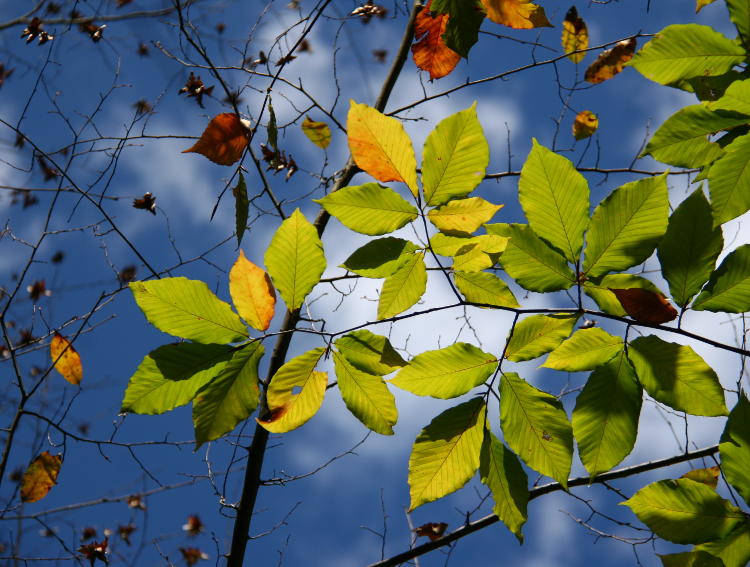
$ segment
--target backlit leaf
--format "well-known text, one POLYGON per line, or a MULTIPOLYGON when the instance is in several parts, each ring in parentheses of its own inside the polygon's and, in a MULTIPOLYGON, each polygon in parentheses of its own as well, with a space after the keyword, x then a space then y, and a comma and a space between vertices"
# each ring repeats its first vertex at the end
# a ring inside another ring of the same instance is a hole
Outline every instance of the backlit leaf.
POLYGON ((406 262, 392 275, 386 278, 382 288, 378 305, 377 319, 385 319, 394 316, 412 307, 422 296, 426 289, 427 274, 424 259, 424 253, 415 253, 408 258, 406 262))
POLYGON ((20 494, 22 502, 35 502, 40 500, 46 496, 53 486, 57 484, 57 478, 61 467, 62 459, 62 455, 53 455, 46 451, 44 451, 37 456, 29 465, 23 475, 21 482, 20 494))
POLYGON ((750 79, 744 79, 736 75, 732 75, 732 80, 718 99, 711 102, 706 106, 712 110, 720 110, 731 111, 746 115, 750 115, 750 79))
POLYGON ((392 346, 387 337, 375 334, 365 329, 359 329, 339 338, 335 342, 336 348, 353 366, 367 373, 382 376, 390 373, 408 364, 392 346))
POLYGON ((663 567, 725 567, 724 563, 718 558, 704 551, 692 551, 663 555, 659 555, 663 567))
POLYGON ((69 382, 74 385, 80 384, 82 377, 82 365, 80 356, 69 341, 59 333, 55 332, 50 344, 50 356, 56 370, 69 382))
POLYGON ((594 327, 586 329, 577 330, 572 336, 561 343, 558 347, 551 351, 545 362, 541 366, 547 368, 570 372, 577 372, 587 370, 593 370, 605 364, 623 350, 623 342, 620 337, 614 336, 599 328, 594 327))
POLYGON ((620 302, 611 290, 614 289, 627 289, 636 288, 649 290, 655 293, 660 293, 660 291, 652 281, 637 275, 631 274, 609 274, 603 277, 591 279, 584 282, 584 293, 592 298, 603 312, 618 316, 624 317, 626 313, 620 302))
POLYGON ((702 483, 716 491, 721 470, 719 466, 713 466, 713 467, 694 469, 689 471, 681 476, 681 478, 685 478, 702 483))
POLYGON ((598 118, 592 111, 584 110, 577 114, 573 124, 572 130, 575 140, 581 140, 590 137, 598 128, 598 118))
POLYGON ((495 205, 479 197, 452 200, 441 206, 429 211, 428 218, 440 231, 449 234, 470 234, 476 231, 483 224, 489 221, 503 205, 495 205))
POLYGON ((416 197, 418 191, 416 177, 416 160, 411 142, 402 125, 397 119, 386 116, 375 109, 364 104, 356 103, 351 100, 347 123, 349 148, 356 163, 360 168, 379 181, 383 182, 396 181, 404 182, 416 197))
POLYGON ((677 310, 670 304, 668 300, 663 294, 649 290, 636 288, 623 289, 609 288, 615 295, 627 314, 637 321, 654 324, 663 324, 676 318, 678 314, 677 310))
POLYGON ((464 0, 431 0, 430 9, 433 13, 447 13, 450 17, 443 38, 446 45, 467 59, 469 51, 478 40, 478 35, 481 25, 486 18, 481 9, 467 10, 464 0))
POLYGON ((252 327, 261 331, 268 329, 274 314, 276 295, 270 279, 267 273, 247 259, 242 249, 229 274, 229 287, 234 305, 241 317, 252 327))
POLYGON ((552 315, 532 315, 519 322, 512 331, 506 350, 506 358, 512 361, 517 362, 534 359, 558 347, 563 340, 569 337, 578 319, 578 314, 556 314, 552 315))
MULTIPOLYGON (((737 138, 724 148, 725 154, 713 164, 708 174, 709 184, 714 222, 714 226, 718 226, 741 215, 750 210, 750 135, 745 135, 737 138)), ((750 117, 744 120, 750 122, 750 117)))
POLYGON ((584 77, 587 82, 594 84, 598 84, 613 77, 622 71, 626 63, 632 59, 637 43, 635 38, 631 38, 618 43, 612 48, 601 52, 597 58, 586 70, 584 77))
POLYGON ((240 246, 247 225, 249 204, 246 185, 243 174, 239 171, 237 185, 231 190, 235 199, 235 211, 236 231, 238 246, 240 246))
POLYGON ((436 500, 462 487, 476 472, 480 463, 480 452, 482 444, 486 406, 481 398, 475 398, 445 411, 435 418, 419 435, 414 444, 409 463, 408 477, 411 499, 410 510, 428 502, 436 500))
POLYGON ((411 48, 414 61, 418 68, 429 72, 431 80, 442 78, 450 73, 456 66, 461 56, 446 45, 442 37, 446 30, 450 14, 435 14, 430 11, 430 2, 425 6, 416 17, 414 32, 415 42, 411 48))
POLYGON ((582 61, 586 54, 585 52, 573 53, 571 52, 587 49, 589 37, 587 27, 585 22, 579 15, 575 6, 572 6, 568 11, 563 22, 562 41, 563 50, 568 54, 568 58, 575 63, 582 61))
MULTIPOLYGON (((750 30, 750 6, 743 0, 726 0, 726 4, 729 11, 729 15, 732 22, 736 26, 738 33, 738 39, 746 46, 748 45, 750 30)), ((701 2, 706 0, 697 0, 701 2)))
POLYGON ((265 264, 276 288, 280 293, 290 311, 297 310, 318 282, 326 266, 326 260, 323 249, 322 243, 314 226, 308 222, 300 210, 296 209, 291 216, 283 221, 274 235, 265 253, 265 264))
POLYGON ((716 0, 696 0, 696 13, 697 13, 704 7, 714 2, 716 0))
POLYGON ((722 560, 724 567, 745 567, 750 560, 750 520, 746 520, 742 522, 724 538, 708 542, 696 547, 696 551, 704 551, 722 560))
POLYGON ((522 379, 515 373, 503 373, 500 386, 500 417, 505 440, 513 451, 531 468, 559 482, 567 489, 567 481, 571 466, 573 450, 573 437, 571 425, 561 403, 555 397, 532 386, 522 379))
POLYGON ((417 395, 448 399, 463 395, 489 378, 497 366, 497 358, 468 343, 459 342, 445 348, 422 353, 416 356, 389 382, 394 385, 417 395))
POLYGON ((737 404, 730 413, 722 435, 720 445, 721 467, 726 480, 732 485, 743 498, 746 503, 750 503, 750 429, 748 425, 750 421, 750 402, 743 393, 737 404))
POLYGON ((454 282, 457 288, 468 302, 505 307, 519 307, 517 300, 505 282, 494 274, 485 272, 474 272, 474 273, 454 271, 454 282))
POLYGON ((712 273, 707 285, 695 301, 692 308, 696 310, 704 310, 717 312, 742 313, 750 310, 750 244, 744 244, 733 251, 724 259, 716 271, 712 273))
POLYGON ((385 278, 391 275, 408 260, 411 255, 418 249, 417 245, 403 239, 391 237, 371 240, 351 254, 341 266, 350 271, 362 276, 370 278, 385 278))
POLYGON ((543 27, 552 27, 547 18, 544 9, 528 0, 481 0, 487 13, 487 17, 494 22, 516 29, 529 29, 543 27))
POLYGON ((308 115, 302 123, 302 130, 311 142, 322 149, 326 149, 330 143, 331 139, 331 132, 329 126, 324 122, 313 121, 308 115))
POLYGON ((195 152, 202 154, 210 160, 221 165, 232 165, 240 159, 248 143, 248 128, 235 113, 222 113, 212 119, 198 141, 191 147, 181 153, 195 152))

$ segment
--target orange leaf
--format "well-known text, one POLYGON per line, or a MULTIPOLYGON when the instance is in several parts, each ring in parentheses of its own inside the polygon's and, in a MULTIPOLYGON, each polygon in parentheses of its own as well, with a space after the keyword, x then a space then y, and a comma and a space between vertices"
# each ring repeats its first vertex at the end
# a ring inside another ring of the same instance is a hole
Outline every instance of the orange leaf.
POLYGON ((597 84, 609 79, 622 71, 625 64, 633 57, 637 43, 635 38, 631 38, 617 43, 614 47, 601 53, 598 57, 587 69, 585 75, 585 80, 590 83, 597 84))
POLYGON ((598 118, 592 111, 585 110, 578 113, 576 117, 572 128, 575 139, 578 140, 584 139, 589 137, 598 129, 598 118))
POLYGON ((541 27, 552 27, 546 16, 545 12, 543 8, 530 2, 530 0, 481 0, 487 13, 487 17, 494 22, 516 29, 529 29, 541 27))
POLYGON ((198 140, 193 146, 181 153, 195 152, 203 155, 213 162, 222 165, 232 165, 240 159, 247 145, 248 126, 235 114, 231 113, 223 113, 213 118, 198 140))
POLYGON ((419 12, 416 19, 414 36, 417 40, 411 48, 414 60, 418 68, 429 72, 431 80, 442 78, 450 73, 455 67, 460 59, 460 55, 445 45, 441 35, 445 33, 449 18, 449 14, 433 14, 429 12, 431 1, 419 12))
POLYGON ((438 523, 432 522, 421 525, 414 530, 417 536, 426 536, 432 541, 439 539, 444 533, 447 527, 447 523, 443 522, 438 523))
POLYGON ((575 63, 579 63, 585 56, 586 52, 576 53, 572 52, 588 48, 588 32, 587 27, 583 19, 579 15, 574 5, 569 9, 563 22, 562 42, 562 46, 565 52, 569 53, 568 58, 575 63))
POLYGON ((62 455, 53 456, 49 452, 45 451, 37 456, 28 467, 23 476, 21 488, 21 498, 23 502, 34 502, 40 500, 46 496, 52 487, 56 484, 59 471, 61 467, 62 459, 62 455))
POLYGON ((76 385, 80 384, 82 377, 82 363, 79 355, 70 342, 59 333, 55 333, 50 345, 50 355, 55 368, 70 383, 76 385))
POLYGON ((317 146, 323 149, 327 148, 331 140, 331 132, 329 127, 326 123, 314 121, 307 115, 302 125, 302 129, 305 135, 317 146))
POLYGON ((711 467, 691 470, 681 476, 681 478, 685 478, 699 482, 704 484, 715 490, 717 488, 720 471, 719 466, 713 466, 711 467))
POLYGON ((240 255, 230 271, 229 280, 230 293, 234 304, 239 314, 249 325, 258 330, 265 331, 269 326, 274 314, 276 298, 275 290, 267 273, 246 258, 243 251, 240 251, 240 255))
POLYGON ((615 295, 628 315, 634 319, 641 322, 655 324, 661 324, 672 320, 676 318, 678 314, 677 310, 671 305, 664 295, 643 288, 619 289, 609 288, 615 295))

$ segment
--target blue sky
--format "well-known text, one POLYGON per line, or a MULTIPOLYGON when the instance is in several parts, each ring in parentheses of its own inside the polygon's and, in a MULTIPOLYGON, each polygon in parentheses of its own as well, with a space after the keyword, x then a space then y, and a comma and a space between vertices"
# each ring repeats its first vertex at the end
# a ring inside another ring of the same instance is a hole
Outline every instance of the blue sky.
MULTIPOLYGON (((35 518, 0 523, 0 541, 8 550, 20 531, 23 557, 62 558, 52 564, 68 565, 84 526, 114 529, 131 521, 137 525, 131 548, 113 536, 112 565, 183 564, 178 547, 199 546, 215 564, 231 538, 231 510, 221 509, 216 492, 226 492, 229 502, 239 499, 242 448, 252 434, 252 423, 239 428, 230 437, 193 452, 190 406, 159 416, 117 415, 128 379, 147 352, 171 340, 148 325, 127 291, 118 292, 117 271, 135 264, 139 279, 150 276, 133 247, 158 271, 202 280, 227 300, 227 272, 237 256, 231 191, 224 195, 212 220, 209 215, 235 168, 215 165, 196 154, 181 154, 215 114, 229 111, 208 69, 195 71, 215 91, 202 108, 178 92, 190 72, 181 62, 200 60, 177 34, 174 14, 155 19, 111 20, 100 43, 61 23, 47 26, 56 39, 42 46, 19 39, 22 26, 11 26, 0 33, 0 63, 15 70, 0 90, 0 216, 8 231, 0 240, 0 284, 9 291, 27 266, 20 290, 42 278, 53 294, 34 303, 21 291, 7 310, 14 341, 22 328, 42 337, 66 324, 65 335, 82 331, 75 344, 84 361, 84 383, 77 389, 52 372, 29 407, 72 433, 85 423, 89 439, 136 443, 158 440, 182 441, 186 444, 127 447, 76 442, 31 416, 25 417, 10 458, 9 471, 25 466, 42 449, 66 454, 58 485, 40 502, 20 506, 12 484, 4 481, 0 496, 6 517, 26 516, 90 500, 156 491, 146 498, 147 511, 130 509, 121 501, 35 518), (28 145, 15 148, 15 126, 65 170, 80 189, 105 200, 97 208, 74 193, 34 192, 40 202, 27 208, 11 203, 10 187, 55 189, 58 181, 45 181, 28 145), (199 514, 207 531, 190 540, 181 529, 189 514, 199 514), (157 215, 132 208, 132 200, 148 191, 156 195, 157 215), (133 104, 148 100, 154 112, 137 117, 133 104), (28 263, 48 217, 48 233, 28 263), (141 41, 150 48, 147 58, 135 53, 141 41), (58 249, 66 254, 59 265, 49 261, 58 249), (194 485, 161 490, 193 479, 194 485), (56 537, 39 534, 49 527, 56 537)), ((454 403, 419 398, 394 389, 400 416, 394 437, 371 435, 351 454, 343 455, 365 438, 367 430, 347 412, 336 389, 329 391, 320 413, 301 429, 272 439, 263 478, 303 475, 342 455, 315 475, 261 490, 252 532, 273 532, 248 544, 248 565, 364 566, 379 559, 384 521, 386 557, 409 546, 407 463, 413 439, 434 416, 454 403)), ((597 538, 572 519, 590 520, 585 498, 620 521, 637 522, 612 492, 596 486, 540 498, 530 505, 523 546, 500 524, 461 540, 448 558, 442 550, 419 559, 420 566, 507 563, 520 566, 634 565, 633 548, 625 542, 597 538)), ((576 65, 565 59, 422 104, 400 114, 420 158, 423 140, 439 120, 475 102, 492 153, 488 173, 520 169, 535 137, 550 148, 563 107, 556 77, 567 87, 576 83, 576 65)), ((671 112, 694 101, 691 95, 659 86, 630 69, 597 87, 580 82, 560 123, 555 150, 586 167, 627 167, 649 135, 671 112), (574 142, 570 129, 575 112, 587 109, 599 114, 600 129, 591 141, 574 142)), ((389 16, 366 25, 347 17, 356 2, 333 2, 309 37, 311 52, 301 54, 284 69, 284 78, 300 86, 344 123, 350 100, 372 103, 389 66, 373 59, 372 49, 395 51, 407 13, 402 2, 385 3, 389 16)), ((274 63, 299 36, 298 15, 311 12, 313 1, 301 0, 299 13, 283 2, 259 3, 197 1, 188 13, 217 68, 231 89, 241 89, 240 111, 254 123, 269 81, 240 70, 243 59, 265 51, 274 63)), ((560 24, 570 4, 542 2, 555 28, 516 32, 486 21, 481 30, 506 37, 484 35, 452 75, 432 83, 408 61, 387 108, 391 111, 457 85, 560 55, 560 24), (507 38, 538 42, 535 49, 507 38)), ((303 117, 330 121, 296 90, 277 82, 271 95, 280 128, 279 144, 301 168, 288 183, 281 174, 268 177, 288 214, 297 206, 312 220, 319 207, 310 198, 324 195, 319 180, 342 167, 348 154, 344 133, 334 128, 331 146, 324 152, 307 141, 299 128, 303 117)), ((733 35, 722 1, 707 7, 696 17, 692 1, 642 1, 578 4, 594 45, 659 30, 667 24, 697 21, 733 35)), ((410 356, 462 339, 498 353, 512 321, 507 315, 477 310, 469 313, 476 334, 460 324, 463 313, 445 310, 408 324, 372 326, 410 356)), ((327 319, 327 331, 375 320, 378 281, 362 281, 344 299, 323 284, 312 292, 310 314, 327 319)), ((445 521, 451 530, 492 510, 477 479, 458 492, 413 512, 412 525, 445 521)), ((679 450, 666 421, 676 424, 678 441, 684 443, 684 421, 645 401, 638 445, 625 465, 666 456, 679 450)), ((267 199, 259 199, 241 248, 258 265, 278 222, 267 199)), ((483 183, 476 193, 504 206, 495 222, 523 222, 515 176, 483 183)), ((323 239, 330 273, 364 240, 333 219, 323 239)), ((537 370, 537 361, 514 368, 535 385, 555 394, 586 377, 537 370)), ((14 368, 4 360, 0 390, 1 425, 6 428, 17 403, 14 368)), ((715 442, 723 420, 705 418, 688 423, 691 448, 715 442)), ((77 2, 83 15, 119 14, 171 3, 135 1, 118 10, 112 2, 77 2)), ((715 339, 733 342, 735 329, 717 316, 690 314, 687 325, 700 331, 710 325, 715 339)), ((728 386, 737 381, 738 361, 694 344, 728 386)), ((36 344, 17 361, 27 384, 33 367, 48 366, 46 343, 36 344)), ((633 176, 590 174, 593 203, 633 176)), ((568 297, 529 295, 514 287, 524 305, 570 307, 568 297)), ((431 277, 424 305, 438 305, 448 297, 446 283, 431 277)), ((725 239, 735 245, 750 241, 741 219, 725 227, 725 239)), ((648 534, 624 530, 600 517, 590 521, 600 529, 630 538, 648 534)), ((617 484, 626 494, 667 474, 660 472, 617 484)), ((669 181, 675 203, 691 190, 685 177, 669 181)), ((244 163, 250 194, 258 193, 261 184, 249 158, 244 163)), ((660 565, 649 544, 636 547, 643 565, 660 565)), ((0 8, 0 23, 20 16, 19 7, 8 2, 0 8)), ((305 336, 293 340, 295 355, 319 344, 305 336)), ((266 134, 261 130, 252 147, 257 154, 266 134)), ((646 158, 637 167, 662 169, 646 158)), ((579 77, 595 55, 591 53, 579 67, 579 77)), ((659 541, 656 550, 665 553, 672 547, 659 541)), ((585 473, 576 458, 573 475, 585 473)), ((359 174, 353 184, 370 180, 359 174)))

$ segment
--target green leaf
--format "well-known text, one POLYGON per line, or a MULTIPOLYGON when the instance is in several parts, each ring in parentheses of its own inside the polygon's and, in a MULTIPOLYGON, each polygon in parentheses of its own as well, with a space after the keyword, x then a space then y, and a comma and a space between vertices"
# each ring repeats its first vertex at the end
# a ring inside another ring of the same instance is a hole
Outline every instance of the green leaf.
POLYGON ((269 119, 266 130, 267 130, 267 135, 268 145, 274 149, 275 151, 278 150, 277 142, 278 134, 277 123, 275 113, 272 105, 269 100, 268 111, 269 109, 269 119))
POLYGON ((380 235, 392 232, 404 226, 418 217, 418 211, 394 190, 376 183, 368 183, 358 186, 347 186, 320 199, 313 200, 322 206, 329 213, 350 229, 363 234, 372 235, 380 235))
POLYGON ((716 264, 717 259, 723 247, 722 230, 714 227, 710 206, 701 188, 699 188, 680 204, 670 217, 667 230, 657 249, 664 278, 669 282, 670 292, 675 303, 682 307, 686 306, 708 279, 716 264))
POLYGON ((391 237, 372 240, 352 253, 341 266, 350 271, 364 277, 373 278, 385 278, 391 275, 407 262, 410 255, 419 248, 410 241, 391 237))
POLYGON ((238 315, 233 312, 229 304, 218 299, 204 282, 179 277, 148 281, 131 282, 129 286, 137 303, 150 323, 165 333, 202 343, 225 343, 236 342, 248 337, 247 330, 238 315))
POLYGON ((471 107, 450 116, 441 121, 428 136, 424 144, 422 170, 422 182, 426 203, 431 206, 441 205, 455 198, 467 196, 483 179, 489 160, 489 148, 476 114, 476 102, 471 107))
POLYGON ((465 0, 436 0, 429 6, 432 13, 449 13, 450 17, 445 32, 442 37, 446 45, 464 58, 468 58, 468 53, 471 48, 478 40, 478 33, 485 16, 480 9, 466 9, 465 0))
POLYGON ((422 353, 414 357, 390 382, 394 385, 417 395, 448 399, 462 395, 486 381, 497 367, 497 358, 468 343, 459 342, 445 348, 422 353))
POLYGON ((640 276, 629 274, 609 274, 601 278, 596 278, 585 281, 583 290, 585 294, 592 298, 603 312, 622 317, 627 315, 622 305, 610 288, 615 289, 631 289, 635 288, 644 289, 657 293, 661 293, 657 286, 649 280, 640 276))
POLYGON ((707 76, 723 74, 744 61, 746 52, 743 47, 708 26, 693 24, 678 24, 668 26, 661 31, 638 52, 628 64, 634 67, 643 75, 654 81, 665 85, 697 76, 707 76))
POLYGON ((750 310, 750 244, 744 244, 736 249, 727 256, 715 272, 711 274, 708 284, 696 299, 692 307, 696 310, 704 310, 716 312, 741 313, 750 310))
POLYGON ((745 520, 727 536, 722 539, 708 542, 700 545, 695 549, 707 552, 721 559, 725 567, 745 567, 750 560, 750 521, 745 520))
MULTIPOLYGON (((737 138, 724 148, 726 154, 712 165, 708 175, 713 215, 714 226, 718 226, 741 215, 750 210, 750 135, 745 135, 737 138)), ((745 120, 750 121, 750 117, 745 120)))
POLYGON ((430 246, 435 253, 444 256, 453 257, 463 255, 475 250, 480 250, 486 254, 493 256, 501 254, 506 248, 509 241, 509 237, 503 237, 492 234, 485 234, 472 237, 462 236, 452 236, 439 232, 430 237, 430 246))
POLYGON ((522 169, 519 182, 519 200, 530 226, 538 236, 560 251, 567 260, 574 263, 579 258, 583 243, 583 234, 588 225, 589 199, 589 190, 587 181, 575 168, 569 160, 549 150, 533 139, 533 147, 522 169))
POLYGON ((246 184, 243 176, 241 172, 238 172, 238 183, 232 190, 235 200, 235 209, 236 231, 238 246, 240 246, 247 225, 249 204, 246 184))
POLYGON ((652 530, 656 535, 674 543, 697 544, 725 537, 741 523, 744 517, 741 511, 719 496, 714 490, 703 484, 688 479, 668 480, 653 483, 643 488, 622 504, 628 506, 638 518, 652 530))
POLYGON ((396 423, 398 416, 394 397, 380 376, 364 372, 354 366, 340 353, 334 351, 333 356, 338 385, 347 408, 367 427, 373 431, 385 435, 390 435, 394 434, 392 426, 396 423))
POLYGON ((406 361, 395 351, 387 337, 374 334, 368 330, 362 329, 350 333, 336 340, 335 344, 340 353, 354 366, 364 372, 380 376, 388 374, 406 365, 406 361))
POLYGON ((475 273, 492 267, 496 262, 497 255, 492 255, 486 254, 479 246, 475 246, 454 256, 453 270, 469 273, 475 273))
POLYGON ((559 482, 567 491, 567 479, 570 472, 573 450, 573 437, 571 425, 561 403, 553 396, 535 388, 522 379, 515 373, 506 373, 502 376, 500 388, 500 417, 505 440, 511 448, 531 468, 559 482))
POLYGON ((579 314, 554 314, 552 315, 533 315, 526 318, 516 325, 512 332, 506 350, 506 358, 512 361, 517 362, 534 359, 558 347, 563 340, 569 337, 578 319, 579 314))
POLYGON ((576 400, 576 405, 572 415, 573 432, 578 443, 580 457, 589 474, 593 477, 612 468, 622 461, 632 450, 636 440, 642 400, 642 391, 635 373, 622 349, 619 355, 593 372, 576 400))
POLYGON ((232 348, 224 345, 191 343, 175 343, 161 346, 150 352, 143 360, 129 381, 122 404, 121 411, 142 414, 161 414, 191 401, 200 388, 220 374, 232 355, 232 348))
POLYGON ((462 487, 476 472, 480 463, 480 453, 482 444, 486 406, 482 398, 475 398, 445 411, 435 418, 419 435, 414 444, 409 463, 408 477, 411 500, 410 511, 419 506, 438 499, 462 487))
POLYGON ((741 394, 739 401, 730 413, 720 442, 721 467, 725 478, 740 494, 746 503, 750 504, 750 402, 745 395, 741 394))
POLYGON ((614 336, 601 329, 595 327, 576 331, 569 339, 562 342, 558 347, 551 351, 547 359, 541 366, 547 368, 570 372, 576 372, 595 369, 605 364, 623 350, 623 342, 620 337, 614 336))
POLYGON ((517 300, 505 282, 501 279, 493 274, 485 272, 476 272, 472 273, 456 271, 454 274, 454 282, 457 288, 468 302, 505 307, 510 307, 514 308, 519 307, 517 300))
POLYGON ((290 311, 297 310, 318 282, 326 266, 322 243, 314 226, 308 222, 300 210, 296 209, 291 216, 283 221, 274 235, 266 251, 264 258, 268 272, 290 311))
POLYGON ((707 136, 747 122, 749 118, 740 116, 732 112, 721 112, 710 109, 701 103, 680 109, 671 116, 659 127, 640 156, 651 155, 654 159, 671 165, 694 168, 709 164, 722 156, 725 152, 719 144, 709 141, 707 136))
POLYGON ((588 232, 583 269, 589 278, 600 276, 612 271, 621 271, 641 263, 649 257, 667 229, 669 206, 666 175, 657 177, 647 178, 626 184, 616 189, 597 206, 593 214, 588 232))
POLYGON ((196 440, 196 450, 204 443, 218 438, 233 430, 237 424, 249 417, 259 404, 258 365, 264 353, 264 347, 258 342, 253 342, 234 351, 231 358, 216 378, 203 386, 197 393, 193 401, 193 418, 196 440))
POLYGON ((690 552, 685 552, 659 556, 662 562, 663 567, 724 567, 724 563, 718 558, 704 551, 692 551, 690 552))
POLYGON ((516 455, 508 449, 489 431, 485 430, 480 459, 480 473, 482 482, 491 490, 495 505, 492 510, 518 539, 523 544, 522 527, 527 518, 527 506, 529 494, 527 477, 516 455))
POLYGON ((746 1, 742 0, 726 0, 727 8, 728 8, 731 21, 735 24, 738 32, 738 39, 742 40, 746 46, 750 45, 750 7, 746 1))
POLYGON ((741 80, 735 75, 735 80, 730 83, 723 94, 718 100, 712 102, 707 106, 712 110, 722 110, 735 112, 750 116, 750 79, 745 79, 741 80))
POLYGON ((320 347, 311 350, 285 363, 273 376, 266 393, 268 407, 271 415, 257 419, 259 424, 272 433, 281 433, 290 431, 302 425, 315 415, 321 406, 327 385, 327 373, 315 371, 315 367, 327 349, 320 347), (299 393, 293 392, 299 389, 299 393))
POLYGON ((520 285, 529 291, 543 292, 556 291, 570 288, 576 281, 575 275, 569 267, 564 257, 550 247, 535 234, 528 225, 511 224, 507 225, 497 224, 485 225, 489 233, 511 238, 500 259, 501 264, 507 273, 520 285))
POLYGON ((476 231, 480 226, 489 221, 502 206, 491 203, 479 197, 471 197, 469 198, 452 200, 443 205, 429 211, 428 216, 429 220, 442 232, 453 235, 468 235, 476 231))
POLYGON ((629 356, 641 384, 651 397, 673 408, 693 415, 714 416, 727 415, 727 410, 724 400, 724 392, 716 374, 706 362, 688 346, 664 341, 658 337, 651 335, 637 338, 629 344, 629 356))
POLYGON ((427 274, 424 259, 424 253, 417 253, 410 256, 406 262, 391 276, 385 280, 379 299, 377 318, 384 319, 392 317, 410 308, 422 297, 426 289, 427 274))

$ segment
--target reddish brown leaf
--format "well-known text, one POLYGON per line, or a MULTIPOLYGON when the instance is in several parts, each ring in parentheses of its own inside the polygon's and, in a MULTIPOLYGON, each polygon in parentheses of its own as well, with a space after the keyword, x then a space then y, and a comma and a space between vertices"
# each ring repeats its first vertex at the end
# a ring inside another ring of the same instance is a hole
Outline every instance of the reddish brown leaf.
POLYGON ((240 159, 248 143, 248 128, 235 113, 223 113, 213 118, 196 144, 181 153, 195 152, 202 154, 210 160, 221 165, 232 165, 240 159))
POLYGON ((455 67, 460 59, 460 55, 445 45, 441 35, 445 33, 449 18, 449 14, 433 14, 429 11, 431 0, 419 13, 416 18, 414 35, 417 40, 411 48, 414 60, 418 68, 429 72, 431 80, 442 78, 450 73, 455 67))
POLYGON ((93 566, 96 560, 99 560, 106 564, 108 563, 107 553, 108 545, 108 538, 106 538, 101 542, 96 542, 79 547, 78 551, 84 555, 84 557, 90 561, 90 565, 93 566))
POLYGON ((187 523, 182 526, 182 529, 187 532, 188 535, 192 536, 196 536, 202 532, 204 527, 204 526, 198 515, 189 515, 188 518, 187 523))
POLYGON ((417 536, 426 536, 432 541, 439 539, 445 532, 448 524, 444 522, 437 523, 433 522, 429 522, 418 527, 414 531, 417 536))
POLYGON ((134 524, 131 523, 126 525, 119 525, 117 531, 118 534, 123 541, 129 546, 131 545, 130 537, 137 528, 134 524))
POLYGON ((612 48, 601 53, 598 57, 587 69, 585 75, 585 80, 590 83, 597 84, 609 79, 622 71, 625 64, 633 57, 637 43, 635 37, 619 42, 612 48))
POLYGON ((634 319, 641 322, 655 324, 661 324, 672 320, 676 318, 678 314, 677 310, 672 306, 664 295, 643 288, 619 289, 609 288, 615 295, 628 315, 634 319))
POLYGON ((179 549, 187 565, 190 566, 197 564, 201 560, 206 560, 209 558, 207 554, 201 551, 197 548, 191 547, 186 548, 179 548, 179 549))
POLYGON ((35 502, 45 497, 53 486, 56 484, 62 461, 62 455, 52 455, 46 451, 36 457, 29 466, 23 475, 21 489, 21 500, 24 502, 35 502))
POLYGON ((156 199, 151 192, 145 192, 143 197, 134 199, 132 206, 137 209, 147 210, 153 214, 156 215, 155 209, 156 205, 155 203, 156 199))

